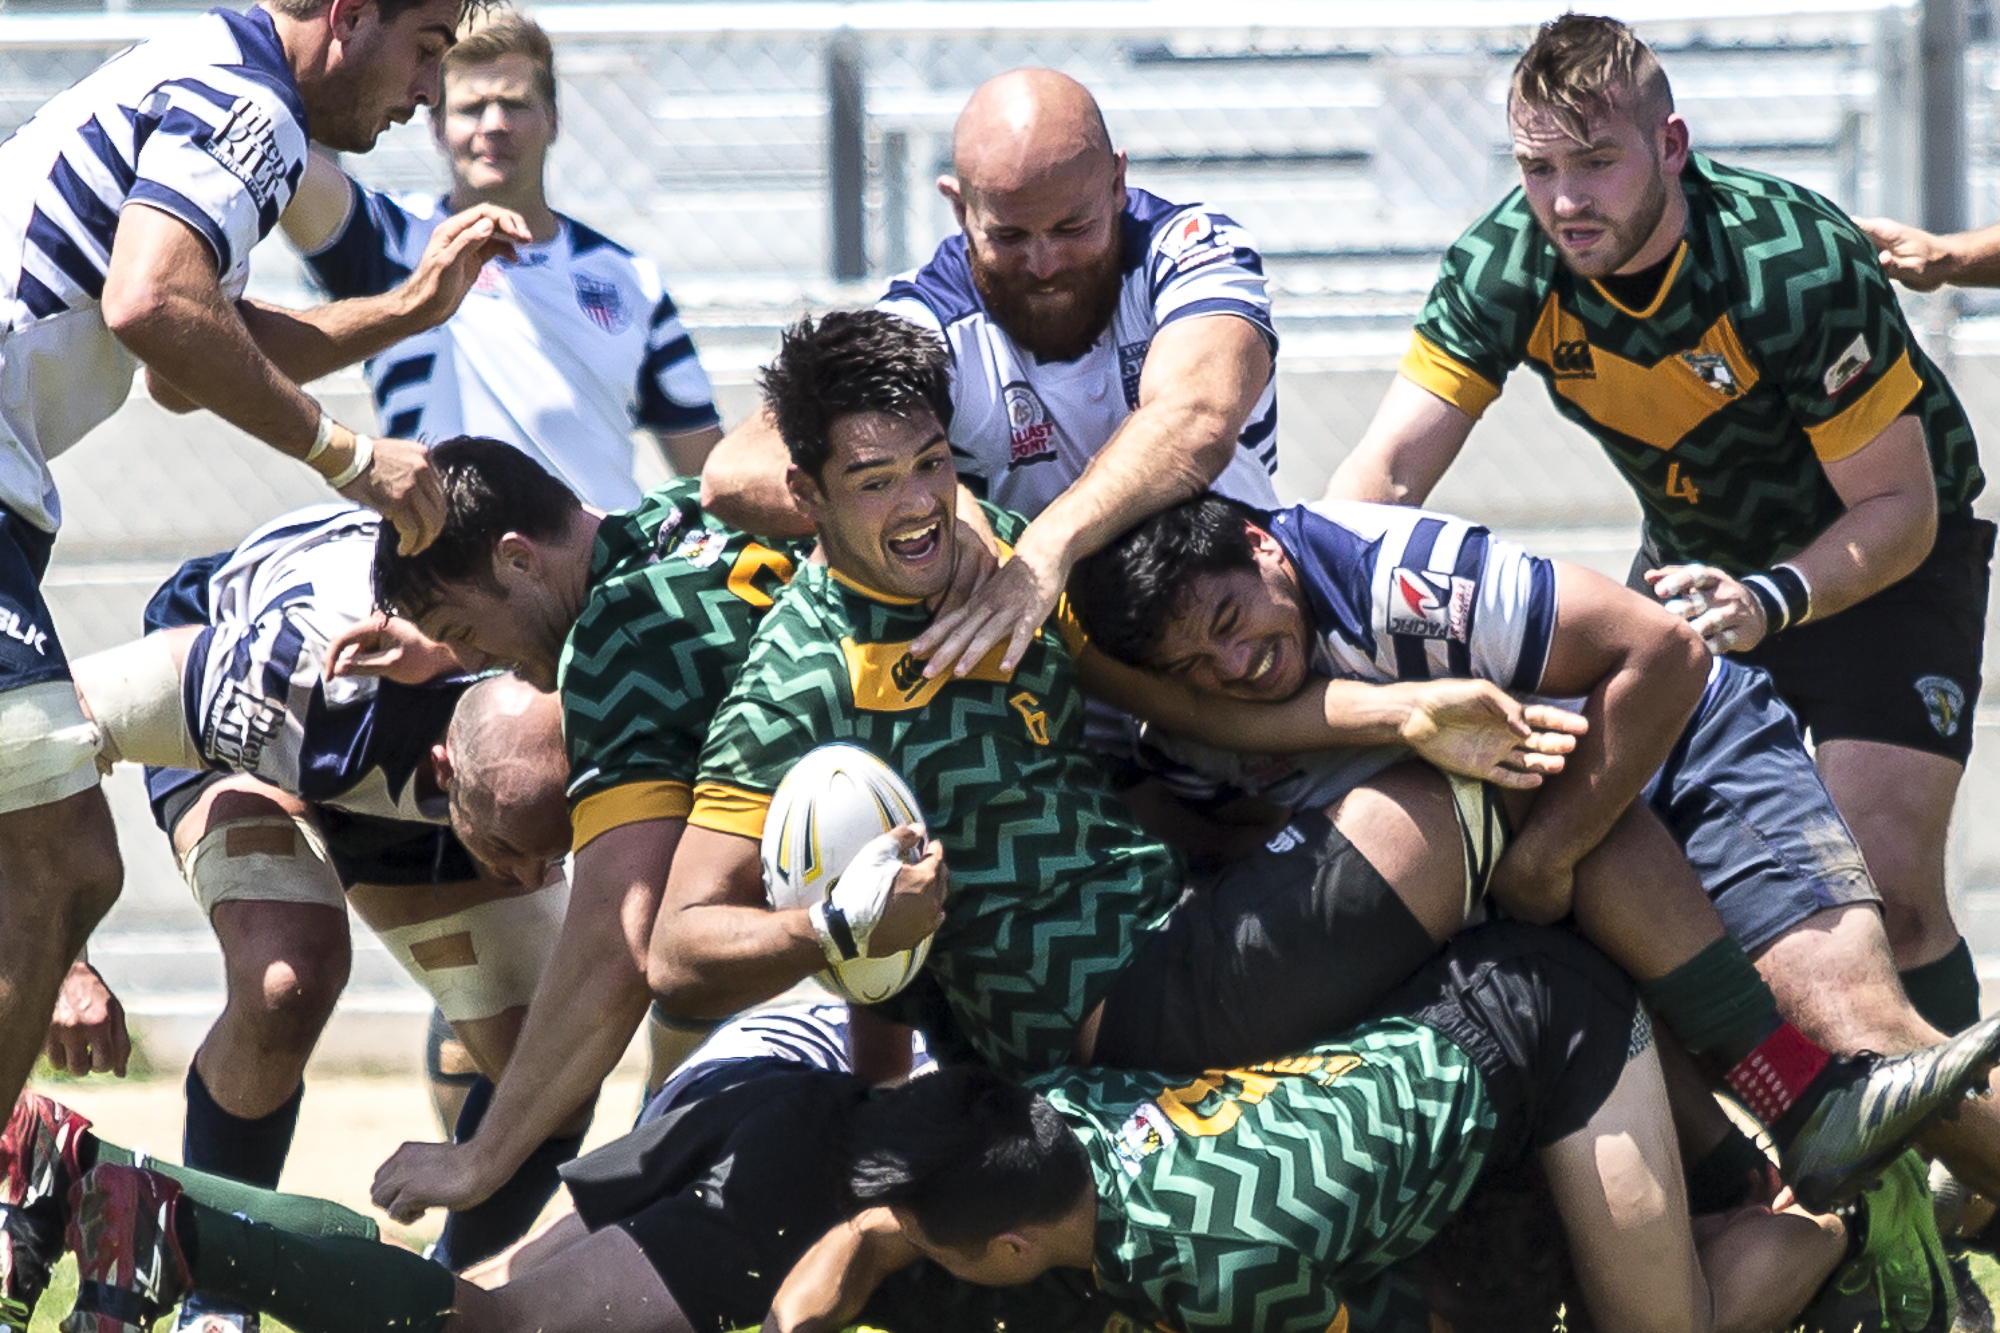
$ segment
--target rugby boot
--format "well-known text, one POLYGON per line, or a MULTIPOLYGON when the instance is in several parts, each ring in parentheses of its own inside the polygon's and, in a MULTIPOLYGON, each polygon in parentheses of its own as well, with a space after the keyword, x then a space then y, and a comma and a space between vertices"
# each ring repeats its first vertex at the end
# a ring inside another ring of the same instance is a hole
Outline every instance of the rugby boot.
POLYGON ((1940 1117, 1955 1110, 1963 1095, 1982 1084, 2000 1055, 2000 1016, 1986 1020, 1929 1048, 1892 1058, 1865 1053, 1833 1059, 1815 1080, 1815 1099, 1801 1126, 1785 1137, 1780 1156, 1781 1173, 1801 1205, 1813 1212, 1826 1212, 1859 1191, 1879 1168, 1940 1117))
POLYGON ((1962 1251, 1953 1252, 1948 1248, 1951 1279, 1955 1291, 1957 1311, 1951 1326, 1951 1333, 1995 1333, 1994 1313, 1990 1303, 1972 1271, 1967 1254, 1962 1251))
POLYGON ((1955 1315, 1952 1280, 1948 1258, 1935 1224, 1925 1165, 1915 1153, 1906 1151, 1882 1167, 1880 1180, 1842 1212, 1851 1235, 1860 1232, 1859 1245, 1850 1242, 1849 1255, 1811 1300, 1804 1314, 1803 1328, 1828 1333, 1950 1333, 1955 1315))
POLYGON ((90 1121, 45 1096, 25 1090, 18 1098, 4 1130, 0 1130, 0 1330, 26 1333, 29 1319, 48 1282, 52 1265, 61 1256, 71 1186, 81 1174, 77 1155, 90 1121))
POLYGON ((138 1167, 99 1164, 73 1187, 66 1241, 78 1260, 78 1287, 74 1310, 61 1322, 62 1333, 146 1333, 153 1321, 188 1294, 191 1284, 190 1270, 175 1230, 175 1215, 183 1194, 179 1185, 165 1176, 138 1167))

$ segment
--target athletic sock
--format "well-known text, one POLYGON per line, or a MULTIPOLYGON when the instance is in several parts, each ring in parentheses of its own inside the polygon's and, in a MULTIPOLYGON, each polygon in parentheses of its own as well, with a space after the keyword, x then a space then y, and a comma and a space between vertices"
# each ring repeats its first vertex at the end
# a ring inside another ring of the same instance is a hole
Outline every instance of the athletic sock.
POLYGON ((270 1189, 277 1185, 294 1136, 303 1095, 303 1083, 276 1110, 256 1119, 233 1115, 215 1101, 195 1065, 191 1063, 186 1082, 187 1115, 183 1146, 183 1162, 196 1169, 270 1189))
POLYGON ((1687 1168, 1685 1177, 1690 1215, 1698 1215, 1728 1211, 1747 1204, 1759 1183, 1773 1169, 1770 1160, 1750 1137, 1732 1123, 1723 1137, 1708 1153, 1687 1168))
POLYGON ((301 1333, 440 1333, 455 1304, 457 1279, 448 1271, 400 1247, 344 1236, 301 1236, 188 1199, 176 1210, 175 1225, 197 1289, 270 1315, 301 1333))
POLYGON ((1952 950, 1938 960, 1900 972, 1900 978, 1905 992, 1918 1013, 1930 1024, 1948 1035, 1956 1034, 1978 1022, 1980 1017, 1980 988, 1976 967, 1967 941, 1961 936, 1952 950))
MULTIPOLYGON (((268 1190, 188 1167, 147 1158, 142 1165, 178 1182, 187 1198, 207 1207, 243 1216, 305 1237, 340 1236, 374 1242, 380 1229, 372 1218, 327 1200, 268 1190)), ((80 1161, 86 1173, 95 1164, 140 1165, 137 1153, 88 1133, 80 1150, 80 1161)))
POLYGON ((1746 1108, 1776 1134, 1780 1124, 1795 1129, 1786 1118, 1830 1061, 1828 1053, 1778 1017, 1773 994, 1737 942, 1725 935, 1666 976, 1639 985, 1643 998, 1694 1054, 1710 1056, 1726 1067, 1725 1081, 1746 1108))

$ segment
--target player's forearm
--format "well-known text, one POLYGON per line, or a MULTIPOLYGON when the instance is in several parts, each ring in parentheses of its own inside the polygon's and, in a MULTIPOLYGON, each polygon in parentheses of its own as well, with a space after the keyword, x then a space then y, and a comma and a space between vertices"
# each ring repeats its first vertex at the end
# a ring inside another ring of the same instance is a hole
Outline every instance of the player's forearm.
POLYGON ((655 928, 647 974, 653 996, 670 1016, 692 1020, 721 1019, 776 996, 826 965, 826 956, 805 910, 775 911, 764 908, 701 902, 681 908, 668 907, 655 928))
POLYGON ((1942 282, 1971 287, 2000 286, 2000 224, 1975 230, 1944 235, 1935 238, 1938 249, 1937 259, 1933 261, 1933 272, 1942 282))
POLYGON ((321 408, 261 352, 241 319, 213 288, 203 292, 161 285, 150 285, 105 299, 105 322, 119 340, 184 396, 289 456, 302 458, 313 443, 321 408))
POLYGON ((426 328, 403 287, 380 295, 333 302, 305 311, 290 311, 246 301, 237 303, 239 312, 255 343, 283 373, 301 385, 374 356, 426 328))
POLYGON ((768 409, 761 408, 715 445, 702 468, 701 502, 704 509, 742 530, 771 536, 810 537, 814 527, 796 507, 785 481, 791 459, 768 409))
POLYGON ((1401 374, 1395 377, 1363 437, 1329 480, 1323 498, 1422 506, 1469 436, 1474 418, 1401 374))
POLYGON ((1802 551, 1784 562, 1799 570, 1811 589, 1811 618, 1817 620, 1844 610, 1912 573, 1930 552, 1937 534, 1936 492, 1928 489, 1919 494, 1885 494, 1856 502, 1802 551))

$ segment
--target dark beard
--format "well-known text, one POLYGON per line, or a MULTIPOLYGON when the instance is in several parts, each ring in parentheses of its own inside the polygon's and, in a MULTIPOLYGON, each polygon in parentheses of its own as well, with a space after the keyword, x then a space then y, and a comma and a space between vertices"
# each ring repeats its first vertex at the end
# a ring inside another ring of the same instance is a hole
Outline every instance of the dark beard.
POLYGON ((1029 301, 1029 289, 1045 285, 1028 274, 1002 275, 991 272, 974 252, 968 251, 974 283, 990 315, 1017 346, 1045 361, 1072 361, 1086 354, 1110 323, 1117 306, 1122 285, 1120 272, 1121 246, 1114 244, 1088 268, 1062 276, 1056 284, 1073 298, 1066 313, 1052 315, 1036 311, 1029 301))

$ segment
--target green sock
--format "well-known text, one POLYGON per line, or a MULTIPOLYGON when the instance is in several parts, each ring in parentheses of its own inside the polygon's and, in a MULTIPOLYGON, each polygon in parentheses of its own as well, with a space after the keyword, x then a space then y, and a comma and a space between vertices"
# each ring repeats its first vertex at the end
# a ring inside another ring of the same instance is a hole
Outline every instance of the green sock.
POLYGON ((301 1236, 189 1200, 178 1218, 197 1290, 268 1314, 301 1333, 440 1333, 455 1304, 457 1278, 445 1268, 397 1246, 345 1236, 301 1236))
POLYGON ((1662 978, 1639 983, 1640 994, 1655 1013, 1694 1054, 1712 1053, 1730 1067, 1740 1063, 1779 1023, 1773 994, 1740 946, 1726 935, 1662 978))
MULTIPOLYGON (((372 1218, 329 1201, 268 1190, 191 1168, 147 1158, 146 1167, 176 1181, 190 1200, 227 1213, 239 1214, 298 1235, 314 1237, 345 1236, 373 1242, 379 1237, 379 1227, 372 1218)), ((86 1166, 101 1163, 130 1166, 136 1162, 132 1151, 91 1135, 90 1142, 95 1144, 95 1155, 86 1159, 86 1166)), ((92 1151, 87 1143, 84 1152, 92 1151)))
POLYGON ((1950 952, 1935 961, 1901 972, 1900 978, 1911 1003, 1928 1023, 1949 1035, 1970 1027, 1980 1020, 1980 987, 1975 964, 1966 940, 1962 936, 1950 952))

